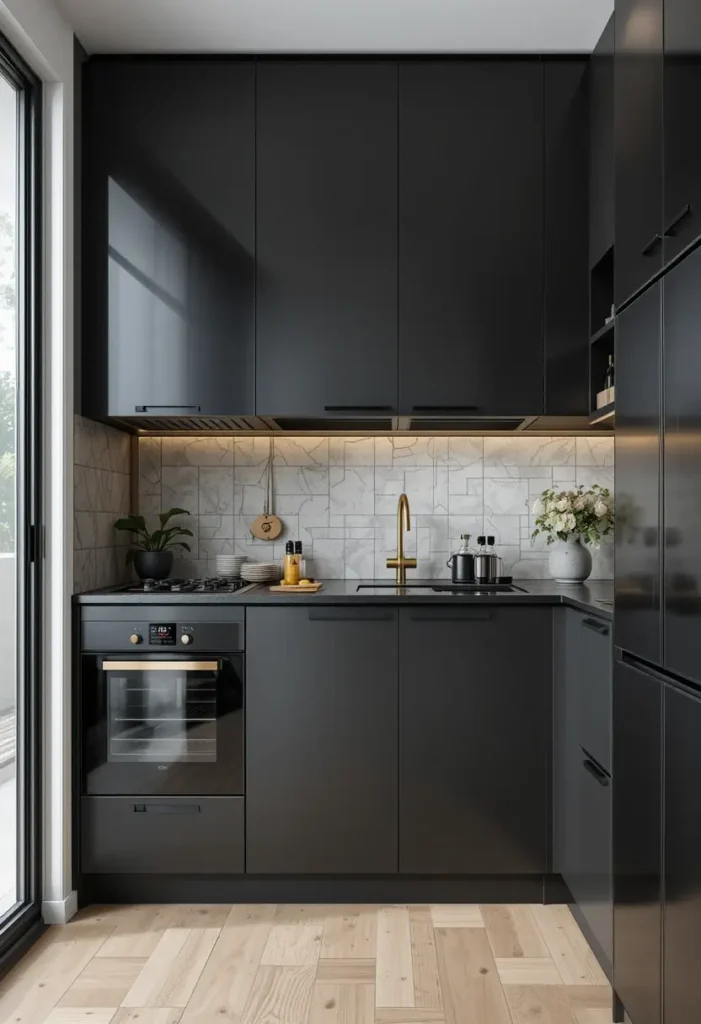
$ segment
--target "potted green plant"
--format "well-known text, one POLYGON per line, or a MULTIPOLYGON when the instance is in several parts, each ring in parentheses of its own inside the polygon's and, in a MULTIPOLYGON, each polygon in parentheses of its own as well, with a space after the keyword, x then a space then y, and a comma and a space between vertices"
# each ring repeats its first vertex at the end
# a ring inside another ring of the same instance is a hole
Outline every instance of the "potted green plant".
POLYGON ((598 548, 601 540, 613 531, 615 518, 612 499, 609 489, 596 484, 587 490, 580 486, 574 490, 566 491, 544 490, 532 507, 536 528, 532 535, 533 540, 540 534, 547 535, 547 545, 554 545, 549 555, 549 571, 556 582, 573 584, 583 582, 592 571, 592 556, 581 541, 598 548))
POLYGON ((160 527, 152 532, 147 529, 144 515, 134 514, 116 521, 114 525, 115 529, 133 534, 134 544, 127 553, 127 564, 133 564, 137 573, 141 579, 163 579, 170 576, 175 548, 191 551, 189 544, 180 538, 193 536, 192 531, 179 525, 166 526, 173 516, 180 515, 190 515, 188 511, 181 508, 173 508, 159 515, 160 527))

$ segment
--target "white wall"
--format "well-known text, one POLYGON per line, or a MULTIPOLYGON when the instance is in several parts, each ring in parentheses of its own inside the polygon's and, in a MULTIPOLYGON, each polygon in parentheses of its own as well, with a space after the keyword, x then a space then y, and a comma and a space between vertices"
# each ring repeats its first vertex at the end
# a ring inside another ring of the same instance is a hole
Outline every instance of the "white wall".
POLYGON ((70 630, 70 596, 72 592, 73 537, 73 438, 73 78, 74 44, 72 31, 57 12, 52 0, 0 0, 0 29, 44 81, 44 280, 45 302, 44 338, 45 500, 46 548, 45 565, 46 602, 43 634, 45 654, 44 697, 44 858, 43 909, 45 920, 55 923, 74 912, 75 900, 72 890, 70 829, 71 815, 70 687, 71 669, 70 630))

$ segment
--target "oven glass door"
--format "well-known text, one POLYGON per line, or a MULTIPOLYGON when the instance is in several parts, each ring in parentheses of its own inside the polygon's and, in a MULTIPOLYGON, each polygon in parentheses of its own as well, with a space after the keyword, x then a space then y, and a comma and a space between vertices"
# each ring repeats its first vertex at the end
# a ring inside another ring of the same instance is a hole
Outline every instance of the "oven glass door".
POLYGON ((142 657, 85 656, 83 666, 83 700, 84 790, 87 794, 142 795, 165 793, 176 795, 237 795, 243 792, 243 684, 241 656, 168 657, 153 655, 142 657))

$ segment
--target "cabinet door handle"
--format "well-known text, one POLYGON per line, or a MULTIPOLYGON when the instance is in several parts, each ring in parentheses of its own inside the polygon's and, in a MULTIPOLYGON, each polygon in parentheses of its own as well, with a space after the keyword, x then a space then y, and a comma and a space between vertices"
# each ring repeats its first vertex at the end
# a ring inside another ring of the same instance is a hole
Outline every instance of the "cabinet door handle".
POLYGON ((591 758, 587 757, 582 762, 585 769, 604 789, 610 785, 610 779, 603 769, 600 768, 591 758))
POLYGON ((135 803, 132 810, 136 813, 147 813, 165 815, 188 815, 199 814, 201 810, 200 805, 192 803, 178 804, 140 803, 135 803))
POLYGON ((690 204, 686 204, 682 210, 671 221, 664 231, 665 236, 673 237, 682 221, 693 214, 692 206, 690 204))
POLYGON ((346 413, 385 413, 390 414, 394 411, 392 406, 386 405, 325 405, 323 409, 327 412, 346 413))
POLYGON ((641 251, 643 256, 647 256, 652 254, 653 252, 663 240, 661 235, 657 232, 653 237, 641 251))
POLYGON ((308 611, 309 620, 322 621, 388 621, 394 619, 394 612, 390 609, 357 608, 339 607, 330 607, 326 608, 319 608, 308 611))
POLYGON ((491 612, 486 609, 455 609, 433 609, 419 610, 410 612, 410 618, 414 621, 486 621, 491 619, 491 612))
POLYGON ((200 413, 200 405, 146 405, 144 406, 135 406, 135 413, 143 413, 156 412, 160 414, 164 414, 169 412, 178 413, 186 411, 200 413))
POLYGON ((582 625, 587 628, 603 636, 608 636, 610 631, 609 627, 605 624, 593 619, 587 618, 582 620, 582 625))
POLYGON ((473 405, 413 405, 412 412, 419 414, 454 414, 473 413, 478 411, 480 407, 473 405))

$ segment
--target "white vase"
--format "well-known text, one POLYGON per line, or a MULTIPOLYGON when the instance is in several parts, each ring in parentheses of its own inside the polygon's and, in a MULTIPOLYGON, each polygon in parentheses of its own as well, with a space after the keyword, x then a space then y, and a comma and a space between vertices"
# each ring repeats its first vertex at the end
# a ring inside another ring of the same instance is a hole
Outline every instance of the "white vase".
POLYGON ((565 541, 556 539, 550 549, 549 558, 549 571, 552 577, 556 582, 566 584, 580 584, 588 578, 592 570, 592 558, 588 549, 582 544, 579 535, 572 535, 565 541))

